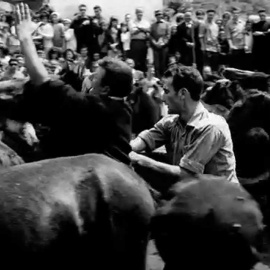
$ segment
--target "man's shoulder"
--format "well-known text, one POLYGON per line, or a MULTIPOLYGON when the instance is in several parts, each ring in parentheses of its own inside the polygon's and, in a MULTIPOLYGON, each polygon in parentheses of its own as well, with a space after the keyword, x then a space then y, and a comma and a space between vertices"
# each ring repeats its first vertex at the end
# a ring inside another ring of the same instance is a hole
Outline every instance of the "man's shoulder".
POLYGON ((173 126, 174 126, 177 121, 178 121, 179 117, 179 115, 174 114, 170 114, 166 116, 161 119, 158 123, 159 124, 161 124, 165 129, 169 129, 173 126))

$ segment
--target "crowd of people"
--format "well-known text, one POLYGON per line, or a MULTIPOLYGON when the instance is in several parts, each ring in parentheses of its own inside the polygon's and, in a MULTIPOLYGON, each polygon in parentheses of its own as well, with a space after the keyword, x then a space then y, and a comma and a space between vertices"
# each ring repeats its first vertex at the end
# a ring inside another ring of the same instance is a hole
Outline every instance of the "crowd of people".
MULTIPOLYGON (((133 70, 141 71, 145 77, 148 70, 156 78, 160 78, 169 65, 180 64, 188 66, 195 66, 203 74, 217 74, 222 66, 228 66, 246 70, 252 70, 266 73, 270 73, 270 68, 266 61, 270 56, 268 49, 270 42, 270 24, 267 20, 265 9, 259 11, 259 21, 243 20, 239 9, 235 8, 230 12, 225 12, 220 19, 215 10, 211 9, 206 11, 198 10, 194 12, 187 10, 183 13, 177 12, 172 18, 159 9, 154 12, 155 20, 151 22, 144 18, 144 11, 140 8, 136 9, 134 19, 132 14, 126 14, 122 21, 113 16, 108 20, 104 17, 100 6, 94 6, 94 16, 87 15, 87 5, 81 4, 73 19, 63 18, 49 6, 45 5, 37 12, 32 14, 33 29, 32 36, 40 58, 48 71, 51 75, 62 76, 71 70, 78 75, 81 80, 85 80, 85 84, 78 86, 85 91, 91 87, 91 76, 96 70, 98 61, 106 56, 123 59, 132 65, 133 70)), ((0 18, 0 80, 18 79, 27 77, 27 73, 24 67, 24 58, 21 53, 20 44, 15 29, 15 21, 12 14, 2 14, 0 18)))

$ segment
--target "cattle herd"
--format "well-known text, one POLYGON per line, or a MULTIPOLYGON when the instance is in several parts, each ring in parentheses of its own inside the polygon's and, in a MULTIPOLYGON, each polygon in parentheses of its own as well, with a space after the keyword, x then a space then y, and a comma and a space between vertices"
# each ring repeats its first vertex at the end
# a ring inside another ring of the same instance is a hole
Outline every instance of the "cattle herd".
MULTIPOLYGON (((162 186, 167 181, 160 175, 149 175, 145 172, 135 171, 127 166, 102 155, 92 154, 81 156, 42 160, 39 147, 39 141, 49 127, 18 122, 4 117, 5 103, 22 93, 25 81, 12 81, 0 83, 0 112, 4 114, 0 119, 1 138, 0 149, 0 231, 2 263, 12 269, 24 267, 30 269, 44 268, 65 269, 88 267, 92 269, 146 270, 147 247, 150 239, 155 240, 156 246, 164 262, 166 270, 196 270, 200 268, 214 270, 249 270, 260 261, 262 252, 267 248, 265 242, 269 235, 268 227, 270 220, 270 119, 270 98, 268 87, 269 77, 259 73, 248 73, 228 68, 224 73, 224 78, 216 82, 214 86, 206 89, 202 96, 202 101, 208 109, 225 117, 230 127, 234 144, 239 179, 243 187, 230 183, 223 179, 205 175, 184 180, 170 188, 162 186), (165 191, 159 194, 153 193, 146 182, 155 185, 161 184, 157 189, 165 191)), ((128 99, 134 110, 135 133, 151 127, 160 116, 159 108, 154 97, 149 97, 137 87, 128 99)), ((158 153, 158 158, 163 158, 162 153, 158 153)))

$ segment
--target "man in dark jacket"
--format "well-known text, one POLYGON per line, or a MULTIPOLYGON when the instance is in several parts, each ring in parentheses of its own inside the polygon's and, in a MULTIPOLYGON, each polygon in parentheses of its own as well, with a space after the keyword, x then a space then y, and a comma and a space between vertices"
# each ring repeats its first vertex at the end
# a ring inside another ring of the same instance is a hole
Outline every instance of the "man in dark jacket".
POLYGON ((13 119, 28 119, 33 122, 41 123, 50 127, 50 132, 43 141, 46 158, 81 155, 88 153, 101 153, 127 164, 130 164, 129 155, 131 148, 129 144, 131 136, 131 110, 125 101, 125 97, 131 92, 132 86, 132 73, 130 68, 122 61, 108 58, 101 61, 93 79, 93 90, 91 94, 85 95, 77 92, 70 86, 61 81, 52 81, 42 63, 38 57, 34 44, 31 37, 31 19, 28 7, 29 6, 22 4, 16 6, 16 13, 18 22, 16 26, 18 35, 25 57, 26 66, 31 80, 22 95, 17 97, 15 101, 8 102, 2 101, 0 106, 2 114, 8 114, 13 119))
POLYGON ((93 53, 96 51, 97 47, 97 41, 95 37, 96 26, 93 22, 92 18, 86 14, 87 9, 86 5, 82 4, 79 7, 79 13, 74 19, 71 24, 70 28, 73 28, 77 41, 77 52, 80 52, 81 48, 85 46, 88 48, 89 56, 92 57, 93 53))

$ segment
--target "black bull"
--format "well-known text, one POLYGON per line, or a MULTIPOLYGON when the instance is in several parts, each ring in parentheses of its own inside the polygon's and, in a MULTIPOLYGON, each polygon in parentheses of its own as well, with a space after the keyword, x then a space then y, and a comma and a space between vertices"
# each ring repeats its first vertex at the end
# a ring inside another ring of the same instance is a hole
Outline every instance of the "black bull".
POLYGON ((0 174, 0 235, 1 243, 0 248, 2 264, 12 269, 18 268, 31 269, 80 269, 87 267, 94 269, 135 269, 145 269, 146 253, 150 220, 154 212, 153 200, 143 180, 138 177, 133 171, 126 166, 102 155, 91 154, 83 156, 56 159, 18 166, 2 170, 0 174))

